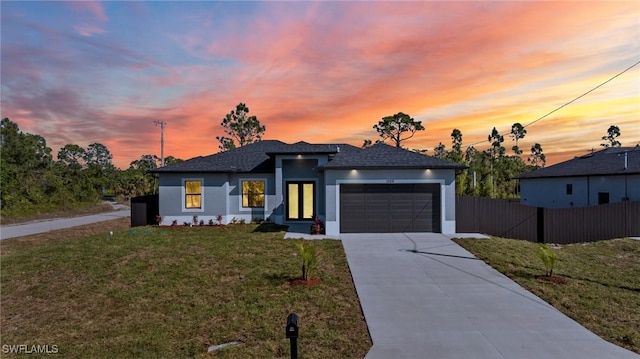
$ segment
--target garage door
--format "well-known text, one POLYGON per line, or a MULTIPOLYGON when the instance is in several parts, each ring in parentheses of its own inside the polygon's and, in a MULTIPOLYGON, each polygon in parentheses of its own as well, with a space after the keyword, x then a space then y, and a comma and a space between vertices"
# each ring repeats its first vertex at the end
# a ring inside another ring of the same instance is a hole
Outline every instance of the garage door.
POLYGON ((381 233, 404 232, 441 232, 440 193, 440 184, 340 184, 340 233, 381 233))

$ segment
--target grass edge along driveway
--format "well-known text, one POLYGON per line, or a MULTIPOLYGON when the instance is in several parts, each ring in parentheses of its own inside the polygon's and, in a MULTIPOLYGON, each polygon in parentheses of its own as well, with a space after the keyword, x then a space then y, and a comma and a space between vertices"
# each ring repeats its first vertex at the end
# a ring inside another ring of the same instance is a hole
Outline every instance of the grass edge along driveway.
POLYGON ((468 239, 455 239, 456 242, 493 267, 602 338, 615 344, 640 354, 640 275, 640 240, 621 239, 557 246, 551 246, 558 256, 559 260, 554 271, 554 275, 566 280, 567 284, 557 284, 542 280, 538 277, 545 273, 545 268, 537 253, 538 244, 526 241, 492 237, 486 240, 468 239))
POLYGON ((128 228, 128 218, 78 228, 7 240, 0 243, 1 259, 0 281, 2 292, 1 333, 0 345, 54 345, 62 357, 156 357, 285 358, 289 356, 289 341, 283 337, 286 316, 293 311, 300 316, 299 354, 307 358, 363 358, 371 347, 371 343, 341 242, 332 240, 314 241, 319 257, 317 274, 323 281, 315 286, 291 286, 288 281, 301 275, 301 262, 293 241, 284 239, 282 228, 247 225, 163 229, 155 227, 128 228), (207 355, 207 347, 233 341, 242 343, 207 355))

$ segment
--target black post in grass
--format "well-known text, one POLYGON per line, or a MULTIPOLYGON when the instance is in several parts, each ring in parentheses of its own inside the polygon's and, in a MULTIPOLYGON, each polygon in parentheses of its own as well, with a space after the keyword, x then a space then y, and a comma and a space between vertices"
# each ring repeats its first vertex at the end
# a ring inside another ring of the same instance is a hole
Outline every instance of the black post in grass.
POLYGON ((299 331, 298 326, 298 317, 296 313, 292 313, 287 317, 286 332, 286 338, 290 339, 290 345, 291 359, 297 359, 298 355, 297 354, 297 340, 299 331))

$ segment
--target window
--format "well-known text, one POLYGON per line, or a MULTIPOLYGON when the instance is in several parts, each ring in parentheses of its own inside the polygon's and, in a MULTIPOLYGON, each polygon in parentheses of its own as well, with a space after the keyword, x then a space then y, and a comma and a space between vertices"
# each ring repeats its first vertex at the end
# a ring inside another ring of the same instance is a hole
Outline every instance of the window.
POLYGON ((567 184, 566 187, 566 194, 568 195, 572 195, 573 193, 573 189, 572 184, 567 184))
POLYGON ((608 204, 609 202, 609 193, 607 192, 599 192, 598 195, 598 204, 608 204))
POLYGON ((185 202, 185 208, 190 209, 202 209, 202 181, 198 180, 184 180, 185 202))
POLYGON ((242 194, 242 207, 247 208, 261 208, 265 206, 265 180, 241 180, 242 194))
POLYGON ((287 220, 312 220, 315 215, 315 182, 287 182, 287 220))

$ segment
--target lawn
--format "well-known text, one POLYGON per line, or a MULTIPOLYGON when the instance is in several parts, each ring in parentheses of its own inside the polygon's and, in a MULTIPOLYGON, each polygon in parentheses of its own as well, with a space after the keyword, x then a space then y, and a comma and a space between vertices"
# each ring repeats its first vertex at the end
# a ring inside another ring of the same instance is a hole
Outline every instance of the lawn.
POLYGON ((566 280, 567 284, 556 284, 541 280, 537 277, 545 273, 545 268, 536 251, 538 245, 531 242, 493 237, 488 240, 459 239, 455 241, 492 266, 604 339, 640 354, 640 240, 622 239, 580 244, 557 246, 553 248, 559 259, 553 274, 566 280))
POLYGON ((56 210, 47 210, 42 212, 28 213, 29 214, 2 213, 1 219, 2 225, 18 224, 27 222, 57 218, 63 218, 90 215, 114 211, 113 208, 108 202, 100 202, 95 204, 91 203, 79 204, 75 207, 56 210))
POLYGON ((251 225, 162 229, 157 227, 128 228, 128 218, 89 226, 0 241, 1 263, 0 279, 2 300, 0 345, 55 345, 62 357, 166 357, 273 358, 288 358, 289 342, 284 336, 286 316, 293 311, 300 316, 299 355, 305 358, 363 358, 371 343, 341 243, 333 240, 314 241, 319 257, 318 272, 322 283, 312 286, 291 286, 288 281, 301 275, 300 258, 292 240, 284 240, 282 228, 251 225), (240 343, 207 355, 207 347, 234 341, 240 343))

